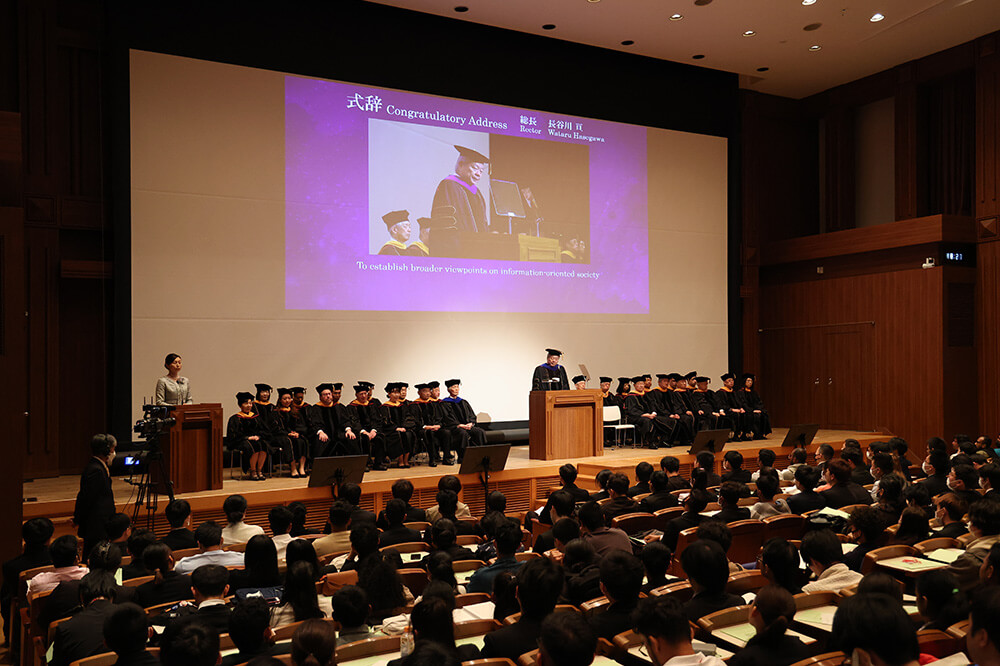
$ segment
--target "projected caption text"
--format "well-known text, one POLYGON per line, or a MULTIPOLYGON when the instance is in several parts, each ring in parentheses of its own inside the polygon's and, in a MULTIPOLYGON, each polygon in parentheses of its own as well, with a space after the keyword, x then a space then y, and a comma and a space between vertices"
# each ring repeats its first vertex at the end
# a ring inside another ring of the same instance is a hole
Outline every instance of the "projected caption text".
POLYGON ((600 272, 578 272, 574 269, 564 270, 551 270, 494 268, 441 266, 433 264, 428 266, 409 263, 382 263, 370 264, 357 260, 356 265, 360 270, 381 272, 386 271, 437 273, 493 275, 500 276, 553 277, 591 279, 596 280, 600 278, 600 272))

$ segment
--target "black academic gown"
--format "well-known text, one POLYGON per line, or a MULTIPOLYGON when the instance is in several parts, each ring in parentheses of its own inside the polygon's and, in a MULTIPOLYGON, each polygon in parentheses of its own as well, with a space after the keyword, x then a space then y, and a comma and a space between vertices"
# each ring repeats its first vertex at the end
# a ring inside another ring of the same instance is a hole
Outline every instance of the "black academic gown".
POLYGON ((465 182, 455 175, 450 175, 440 182, 435 193, 432 204, 432 210, 444 206, 451 206, 455 208, 454 216, 458 230, 466 232, 480 232, 484 233, 488 231, 487 209, 483 194, 476 186, 465 182))
POLYGON ((422 441, 432 463, 436 464, 441 461, 442 457, 450 457, 452 448, 452 435, 451 430, 457 423, 450 405, 439 400, 417 400, 413 403, 419 408, 422 441), (436 430, 427 429, 426 426, 442 426, 436 430))
POLYGON ((669 417, 673 412, 670 402, 669 391, 655 387, 643 393, 648 412, 656 412, 657 416, 653 420, 654 430, 660 440, 669 444, 674 440, 677 434, 678 424, 677 420, 669 417))
POLYGON ((686 413, 691 409, 685 396, 686 391, 681 391, 673 390, 664 392, 668 400, 669 409, 670 415, 677 415, 679 418, 673 419, 677 424, 674 435, 673 440, 683 444, 687 444, 693 441, 695 424, 694 416, 686 413))
POLYGON ((567 390, 571 388, 565 368, 560 365, 554 367, 546 363, 536 366, 533 374, 532 383, 532 390, 567 390), (549 382, 545 380, 559 379, 559 382, 549 382))
POLYGON ((624 413, 626 422, 635 426, 637 440, 641 442, 647 442, 651 440, 654 429, 653 419, 643 416, 643 414, 650 413, 646 400, 642 394, 632 392, 626 397, 624 413))
POLYGON ((339 403, 328 406, 320 404, 312 405, 305 410, 305 419, 310 445, 310 450, 312 458, 347 455, 360 455, 361 449, 357 439, 349 439, 346 435, 346 429, 350 428, 359 438, 361 426, 357 418, 358 413, 339 403), (318 434, 321 429, 328 438, 328 442, 321 442, 318 434))
POLYGON ((358 426, 356 433, 362 449, 362 453, 366 453, 371 456, 374 467, 382 467, 384 463, 385 451, 385 442, 382 430, 381 402, 373 399, 366 403, 362 403, 355 399, 347 406, 358 426), (372 437, 369 432, 376 430, 376 436, 372 437))
POLYGON ((242 462, 244 471, 249 470, 249 457, 255 453, 269 451, 270 428, 263 418, 252 412, 250 416, 243 415, 240 411, 229 418, 226 432, 227 446, 232 450, 242 450, 242 462), (258 440, 249 440, 250 436, 258 436, 258 440))
POLYGON ((271 428, 274 446, 281 449, 284 460, 289 462, 308 455, 310 446, 307 426, 302 412, 291 408, 275 408, 271 413, 271 428), (298 437, 293 437, 290 433, 296 433, 298 437))
POLYGON ((738 437, 751 431, 750 424, 750 419, 746 413, 739 413, 732 410, 737 409, 743 409, 745 405, 744 401, 737 395, 737 391, 723 387, 716 391, 716 396, 718 401, 726 410, 731 420, 735 436, 738 437))
POLYGON ((462 398, 448 398, 440 401, 451 407, 454 416, 458 424, 472 424, 471 429, 467 430, 455 426, 452 430, 452 437, 459 452, 459 462, 464 458, 464 451, 469 445, 476 446, 486 445, 485 431, 477 425, 477 418, 474 410, 469 402, 462 398))
POLYGON ((749 417, 754 439, 761 439, 772 432, 768 413, 758 393, 755 390, 743 388, 739 392, 747 407, 747 416, 749 417), (755 409, 761 413, 754 413, 755 409))
POLYGON ((381 418, 383 423, 383 432, 385 440, 385 447, 386 455, 391 459, 397 458, 401 455, 413 452, 415 440, 413 431, 414 423, 412 412, 404 403, 397 403, 387 402, 380 407, 381 418), (402 433, 397 429, 403 428, 402 433))
POLYGON ((698 431, 709 429, 720 429, 728 426, 729 421, 725 415, 715 416, 714 412, 721 412, 722 408, 717 404, 714 392, 706 390, 702 391, 697 389, 689 392, 696 419, 698 431))

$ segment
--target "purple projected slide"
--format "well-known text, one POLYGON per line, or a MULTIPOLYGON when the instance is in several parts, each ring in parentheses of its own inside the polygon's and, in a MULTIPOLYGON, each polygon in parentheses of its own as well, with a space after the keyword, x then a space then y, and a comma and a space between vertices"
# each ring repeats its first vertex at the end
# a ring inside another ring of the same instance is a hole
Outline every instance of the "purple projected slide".
POLYGON ((609 313, 642 314, 649 313, 646 128, 610 122, 291 76, 285 77, 286 182, 286 309, 312 310, 609 313))

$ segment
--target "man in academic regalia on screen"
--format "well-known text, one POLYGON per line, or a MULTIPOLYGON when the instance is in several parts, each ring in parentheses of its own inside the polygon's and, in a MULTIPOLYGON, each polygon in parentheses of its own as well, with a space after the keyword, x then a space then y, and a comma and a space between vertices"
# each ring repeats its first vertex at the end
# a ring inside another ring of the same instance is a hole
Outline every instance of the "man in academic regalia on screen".
POLYGON ((432 218, 441 207, 449 206, 453 208, 457 229, 460 231, 484 233, 488 231, 488 213, 484 196, 477 184, 488 168, 489 158, 475 150, 462 146, 454 145, 459 154, 455 167, 455 173, 448 176, 439 183, 433 199, 432 208, 432 218))
POLYGON ((390 211, 382 217, 391 238, 383 245, 378 254, 380 255, 399 256, 407 254, 407 249, 405 242, 410 238, 412 230, 408 211, 404 210, 390 211))
POLYGON ((422 217, 418 218, 419 232, 419 237, 417 241, 407 246, 405 254, 409 256, 422 257, 430 257, 429 243, 430 235, 430 230, 432 222, 431 218, 422 217))
POLYGON ((533 371, 532 390, 568 390, 570 385, 565 368, 559 364, 562 354, 561 350, 547 348, 547 362, 540 365, 533 371))

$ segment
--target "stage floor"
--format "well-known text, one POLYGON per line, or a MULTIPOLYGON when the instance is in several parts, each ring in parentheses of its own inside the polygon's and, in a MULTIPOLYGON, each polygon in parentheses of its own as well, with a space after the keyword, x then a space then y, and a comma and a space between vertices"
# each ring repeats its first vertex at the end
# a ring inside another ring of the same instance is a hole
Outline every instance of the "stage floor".
MULTIPOLYGON (((593 470, 606 467, 619 469, 632 468, 643 460, 652 462, 656 467, 661 456, 674 455, 689 465, 689 456, 684 447, 662 448, 655 450, 629 447, 607 450, 603 456, 558 460, 530 460, 528 446, 511 446, 505 471, 493 475, 498 482, 507 477, 523 478, 530 475, 555 476, 559 467, 567 461, 576 464, 584 481, 593 477, 593 470)), ((265 493, 271 497, 275 492, 287 496, 286 502, 305 497, 330 496, 329 487, 308 489, 306 479, 293 479, 285 475, 259 482, 230 478, 230 469, 225 469, 222 489, 177 495, 189 500, 209 500, 239 493, 244 495, 265 493)), ((79 475, 66 475, 58 477, 38 479, 24 483, 25 516, 65 514, 67 506, 70 514, 79 486, 79 475)), ((458 474, 459 466, 438 465, 435 469, 422 464, 404 470, 371 471, 365 474, 363 486, 366 492, 388 489, 393 481, 402 478, 411 479, 416 487, 434 487, 443 474, 458 474)), ((788 429, 776 428, 767 440, 727 443, 726 450, 740 450, 748 459, 748 468, 756 469, 756 451, 762 448, 771 448, 779 452, 779 466, 784 467, 788 462, 781 457, 781 442, 788 429)), ((845 438, 855 438, 863 444, 890 437, 880 433, 833 430, 820 430, 809 449, 811 453, 822 443, 829 443, 839 450, 845 438)), ((133 494, 134 487, 116 476, 113 480, 113 491, 120 505, 133 494)), ((470 484, 475 482, 475 475, 468 475, 470 484)))

